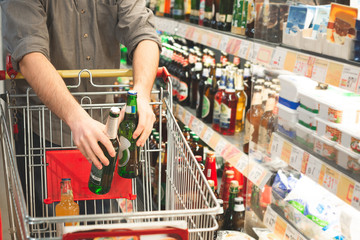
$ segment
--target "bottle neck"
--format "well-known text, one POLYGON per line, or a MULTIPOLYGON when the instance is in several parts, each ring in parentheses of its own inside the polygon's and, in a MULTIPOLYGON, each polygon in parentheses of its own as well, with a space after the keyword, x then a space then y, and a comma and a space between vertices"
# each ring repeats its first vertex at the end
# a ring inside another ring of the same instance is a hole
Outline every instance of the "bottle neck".
POLYGON ((237 197, 238 191, 237 187, 235 188, 230 188, 229 204, 229 208, 230 210, 234 210, 235 206, 235 198, 237 197))
POLYGON ((118 121, 118 117, 115 117, 111 115, 109 115, 105 128, 105 131, 109 139, 115 139, 117 137, 118 121))
POLYGON ((262 99, 261 92, 256 91, 255 93, 254 91, 254 93, 251 104, 252 106, 261 105, 262 103, 262 99))
POLYGON ((61 201, 64 202, 73 202, 73 194, 71 185, 70 181, 65 181, 61 182, 61 201))
POLYGON ((265 112, 270 112, 268 111, 272 112, 275 106, 275 98, 273 95, 271 98, 270 96, 267 100, 265 107, 265 112))
POLYGON ((136 95, 132 95, 128 94, 127 101, 126 109, 125 114, 125 118, 128 119, 135 119, 137 114, 137 97, 136 95))

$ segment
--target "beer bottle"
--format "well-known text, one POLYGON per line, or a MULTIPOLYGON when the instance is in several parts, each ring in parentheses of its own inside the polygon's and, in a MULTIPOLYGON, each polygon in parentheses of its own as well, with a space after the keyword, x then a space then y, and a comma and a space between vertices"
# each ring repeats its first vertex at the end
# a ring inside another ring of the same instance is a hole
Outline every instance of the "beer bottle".
POLYGON ((202 117, 204 122, 207 123, 212 123, 213 118, 214 102, 214 98, 217 90, 216 71, 215 65, 212 65, 210 75, 207 82, 204 93, 202 111, 202 117))
MULTIPOLYGON (((60 202, 56 205, 55 212, 56 210, 56 216, 66 216, 79 215, 79 206, 75 201, 74 203, 73 194, 71 183, 71 179, 69 178, 63 178, 61 181, 60 185, 61 189, 61 198, 60 202)), ((65 226, 75 226, 80 224, 77 222, 67 222, 66 221, 65 226)))
POLYGON ((178 102, 183 106, 188 106, 190 103, 190 93, 189 95, 190 89, 190 85, 191 79, 190 80, 189 60, 189 55, 186 51, 183 54, 183 60, 182 69, 180 69, 179 74, 179 85, 178 94, 177 99, 178 97, 178 102))
POLYGON ((262 88, 261 86, 254 86, 254 94, 251 103, 251 107, 248 111, 246 115, 245 128, 245 133, 243 149, 244 153, 248 154, 249 152, 249 145, 250 141, 254 142, 256 145, 258 142, 259 129, 261 117, 263 115, 262 102, 261 94, 262 88))
POLYGON ((214 194, 217 199, 219 199, 219 196, 215 188, 215 185, 213 180, 208 180, 209 185, 214 194))
POLYGON ((199 83, 201 80, 202 73, 203 69, 203 64, 202 66, 201 58, 202 54, 198 52, 197 57, 197 61, 195 64, 193 73, 191 76, 191 91, 190 106, 191 108, 196 109, 198 104, 199 99, 198 98, 198 91, 199 83))
POLYGON ((188 126, 184 126, 183 133, 184 136, 187 141, 189 141, 191 137, 190 134, 191 130, 190 129, 188 126))
POLYGON ((236 119, 235 132, 239 132, 242 131, 243 127, 244 120, 245 116, 245 105, 247 98, 244 88, 243 79, 242 70, 238 69, 236 74, 235 83, 235 89, 238 101, 237 102, 236 119))
POLYGON ((214 0, 205 0, 205 16, 204 20, 203 25, 207 27, 211 27, 211 22, 213 18, 214 10, 214 0))
POLYGON ((221 107, 222 98, 224 94, 225 90, 226 78, 226 71, 225 69, 221 69, 221 73, 222 72, 217 93, 215 95, 213 114, 213 124, 212 126, 215 131, 220 132, 220 118, 221 110, 220 105, 221 107))
POLYGON ((203 157, 199 155, 195 155, 195 158, 199 165, 202 172, 204 172, 205 168, 204 164, 203 163, 202 157, 203 159, 203 157))
POLYGON ((200 140, 198 136, 194 136, 192 141, 190 147, 194 155, 194 156, 198 155, 203 157, 204 156, 204 152, 203 147, 199 142, 199 140, 200 140))
POLYGON ((161 144, 163 151, 160 153, 162 154, 161 165, 161 184, 160 188, 161 204, 161 209, 164 210, 165 210, 166 206, 166 187, 167 179, 166 175, 167 169, 167 143, 162 142, 164 143, 161 144))
POLYGON ((181 20, 185 19, 184 10, 184 1, 182 0, 175 0, 173 9, 172 14, 174 19, 179 20, 181 20))
POLYGON ((229 197, 230 193, 229 191, 231 183, 234 179, 234 171, 232 170, 228 170, 225 172, 226 176, 223 192, 222 190, 222 195, 220 195, 224 202, 224 212, 227 208, 229 203, 229 197))
POLYGON ((244 66, 243 79, 244 84, 244 88, 247 98, 245 112, 246 114, 251 105, 251 101, 252 93, 251 95, 252 87, 251 75, 250 68, 250 62, 247 61, 244 66))
POLYGON ((199 22, 199 14, 200 0, 191 0, 191 6, 190 21, 191 23, 198 24, 199 22))
POLYGON ((209 76, 209 66, 207 65, 205 65, 202 72, 202 77, 198 85, 197 99, 196 112, 196 117, 200 119, 201 119, 202 115, 202 109, 204 96, 204 92, 209 76))
POLYGON ((88 185, 90 191, 96 194, 107 194, 110 190, 117 158, 119 151, 119 144, 117 136, 118 118, 120 113, 120 109, 116 107, 112 107, 110 110, 105 129, 106 133, 110 140, 117 154, 113 157, 111 157, 106 149, 101 142, 98 143, 104 154, 109 161, 109 165, 107 166, 103 165, 101 170, 97 168, 94 163, 92 164, 90 176, 89 180, 88 185))
POLYGON ((273 111, 274 110, 275 102, 275 98, 276 92, 272 90, 268 91, 268 97, 265 108, 265 111, 260 120, 259 134, 258 145, 258 149, 264 154, 266 154, 268 148, 270 143, 272 132, 276 131, 275 130, 276 122, 276 117, 273 111))
POLYGON ((238 193, 238 183, 236 180, 232 180, 230 184, 230 190, 229 188, 230 194, 229 199, 229 203, 228 207, 225 212, 224 219, 224 223, 223 230, 234 230, 234 224, 233 220, 235 213, 234 209, 235 207, 235 198, 237 197, 238 193))
POLYGON ((218 30, 226 31, 230 31, 231 30, 232 16, 233 8, 233 4, 234 0, 220 0, 219 17, 217 24, 217 25, 218 30))
POLYGON ((213 29, 217 29, 217 23, 219 15, 219 10, 220 0, 214 0, 213 13, 214 11, 213 17, 211 21, 211 26, 213 29))
POLYGON ((127 178, 136 178, 140 173, 140 165, 139 161, 140 155, 140 148, 136 144, 136 139, 133 139, 133 134, 136 128, 138 123, 137 110, 137 91, 130 90, 127 95, 128 96, 125 115, 123 120, 120 124, 119 131, 118 135, 120 140, 120 146, 118 166, 118 173, 120 177, 127 178))
POLYGON ((219 226, 217 230, 214 233, 214 239, 217 239, 217 232, 223 229, 224 223, 224 217, 223 200, 221 199, 217 199, 218 202, 220 206, 219 211, 217 213, 216 217, 215 217, 217 222, 219 226))
POLYGON ((233 224, 233 228, 232 230, 243 232, 244 232, 245 214, 244 199, 241 197, 236 197, 235 199, 235 203, 233 219, 232 224, 233 224))

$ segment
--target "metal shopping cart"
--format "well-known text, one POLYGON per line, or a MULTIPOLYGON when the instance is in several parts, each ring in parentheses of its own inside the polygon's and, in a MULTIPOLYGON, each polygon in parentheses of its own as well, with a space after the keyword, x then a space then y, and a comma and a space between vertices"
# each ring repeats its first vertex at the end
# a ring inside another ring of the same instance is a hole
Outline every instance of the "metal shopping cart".
MULTIPOLYGON (((142 171, 141 178, 130 180, 129 193, 116 193, 108 199, 90 199, 85 195, 76 197, 76 192, 85 190, 80 187, 74 187, 74 197, 82 209, 79 216, 55 217, 56 194, 60 192, 58 171, 62 172, 61 163, 71 160, 71 164, 75 164, 75 157, 71 158, 71 151, 77 151, 72 139, 69 144, 64 141, 65 136, 60 135, 61 143, 57 145, 47 142, 46 138, 52 138, 54 134, 52 130, 55 124, 59 124, 60 129, 65 129, 66 125, 61 121, 54 121, 55 116, 45 105, 32 105, 29 99, 37 97, 30 88, 25 94, 17 94, 12 91, 2 94, 5 104, 5 109, 1 105, 0 122, 1 138, 3 161, 6 177, 7 194, 10 206, 10 221, 13 239, 60 239, 65 238, 63 226, 65 222, 75 222, 80 223, 79 229, 105 228, 104 236, 129 236, 129 232, 137 236, 140 232, 145 235, 165 233, 171 229, 159 226, 169 225, 174 229, 183 223, 190 239, 213 239, 213 235, 218 226, 214 216, 219 208, 218 203, 190 149, 181 131, 172 112, 173 107, 171 78, 165 68, 160 68, 157 75, 163 82, 158 90, 152 91, 152 96, 157 96, 151 104, 159 109, 160 113, 166 111, 166 130, 164 130, 160 119, 158 127, 161 139, 162 132, 167 131, 167 163, 165 178, 165 209, 161 209, 160 202, 161 192, 154 198, 151 186, 150 155, 154 152, 164 152, 164 148, 149 149, 149 140, 141 151, 141 159, 142 171), (16 152, 17 128, 24 127, 23 153, 16 152), (37 141, 32 133, 36 120, 39 127, 39 138, 37 141), (70 154, 57 161, 53 151, 59 153, 70 154), (129 225, 140 226, 145 230, 131 231, 129 225), (19 161, 26 161, 26 169, 18 169, 19 161), (112 235, 108 233, 111 228, 117 229, 112 235), (19 104, 21 99, 25 100, 25 104, 19 104), (39 203, 34 199, 39 198, 43 201, 39 203), (44 120, 50 119, 50 125, 44 120), (123 225, 127 230, 122 229, 123 225)), ((58 71, 63 78, 78 78, 78 83, 68 88, 78 88, 83 81, 90 81, 92 87, 101 89, 95 92, 78 92, 73 94, 81 103, 82 107, 88 111, 90 115, 107 116, 107 111, 113 106, 123 107, 125 103, 92 103, 93 96, 104 95, 126 94, 126 91, 108 91, 109 88, 122 87, 122 85, 100 85, 93 82, 93 78, 100 77, 132 77, 132 70, 88 70, 58 71)), ((22 76, 11 71, 0 72, 0 78, 7 79, 12 78, 12 84, 16 83, 16 79, 22 76)), ((90 232, 87 237, 71 238, 65 239, 93 239, 96 235, 90 232)), ((163 179, 160 173, 155 180, 159 187, 163 179)), ((75 174, 80 174, 82 167, 76 166, 69 169, 77 168, 75 174)), ((159 154, 158 168, 161 173, 161 154, 159 154)), ((118 188, 113 182, 112 188, 118 188)), ((72 183, 78 183, 75 179, 72 183)), ((84 166, 90 164, 86 162, 84 166)))

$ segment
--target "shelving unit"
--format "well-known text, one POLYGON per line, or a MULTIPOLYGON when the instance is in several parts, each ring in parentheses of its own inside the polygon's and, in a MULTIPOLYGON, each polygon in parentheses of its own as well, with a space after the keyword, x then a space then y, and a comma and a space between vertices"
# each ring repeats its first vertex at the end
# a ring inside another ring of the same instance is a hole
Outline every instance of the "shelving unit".
POLYGON ((155 22, 157 29, 168 33, 177 35, 212 48, 218 49, 226 52, 265 66, 270 66, 275 69, 287 70, 310 78, 316 81, 329 84, 347 90, 360 94, 360 63, 339 59, 313 52, 304 51, 300 51, 291 47, 285 46, 278 44, 269 43, 259 40, 246 38, 238 35, 222 32, 209 28, 199 26, 182 21, 177 21, 167 18, 155 17, 155 22))

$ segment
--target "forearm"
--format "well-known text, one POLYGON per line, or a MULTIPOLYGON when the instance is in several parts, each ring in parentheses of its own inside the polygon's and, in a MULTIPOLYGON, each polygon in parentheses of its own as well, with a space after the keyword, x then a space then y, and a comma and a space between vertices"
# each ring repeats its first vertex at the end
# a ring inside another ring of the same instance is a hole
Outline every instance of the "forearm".
POLYGON ((143 98, 150 101, 150 96, 152 87, 155 79, 159 61, 159 54, 160 54, 158 46, 154 41, 148 40, 144 40, 139 43, 134 52, 133 61, 134 90, 138 91, 138 97, 143 98))
POLYGON ((79 117, 87 114, 69 92, 63 80, 54 67, 42 53, 30 53, 23 57, 23 58, 19 63, 20 69, 22 73, 27 80, 29 84, 34 90, 40 99, 48 108, 69 125, 79 117))

